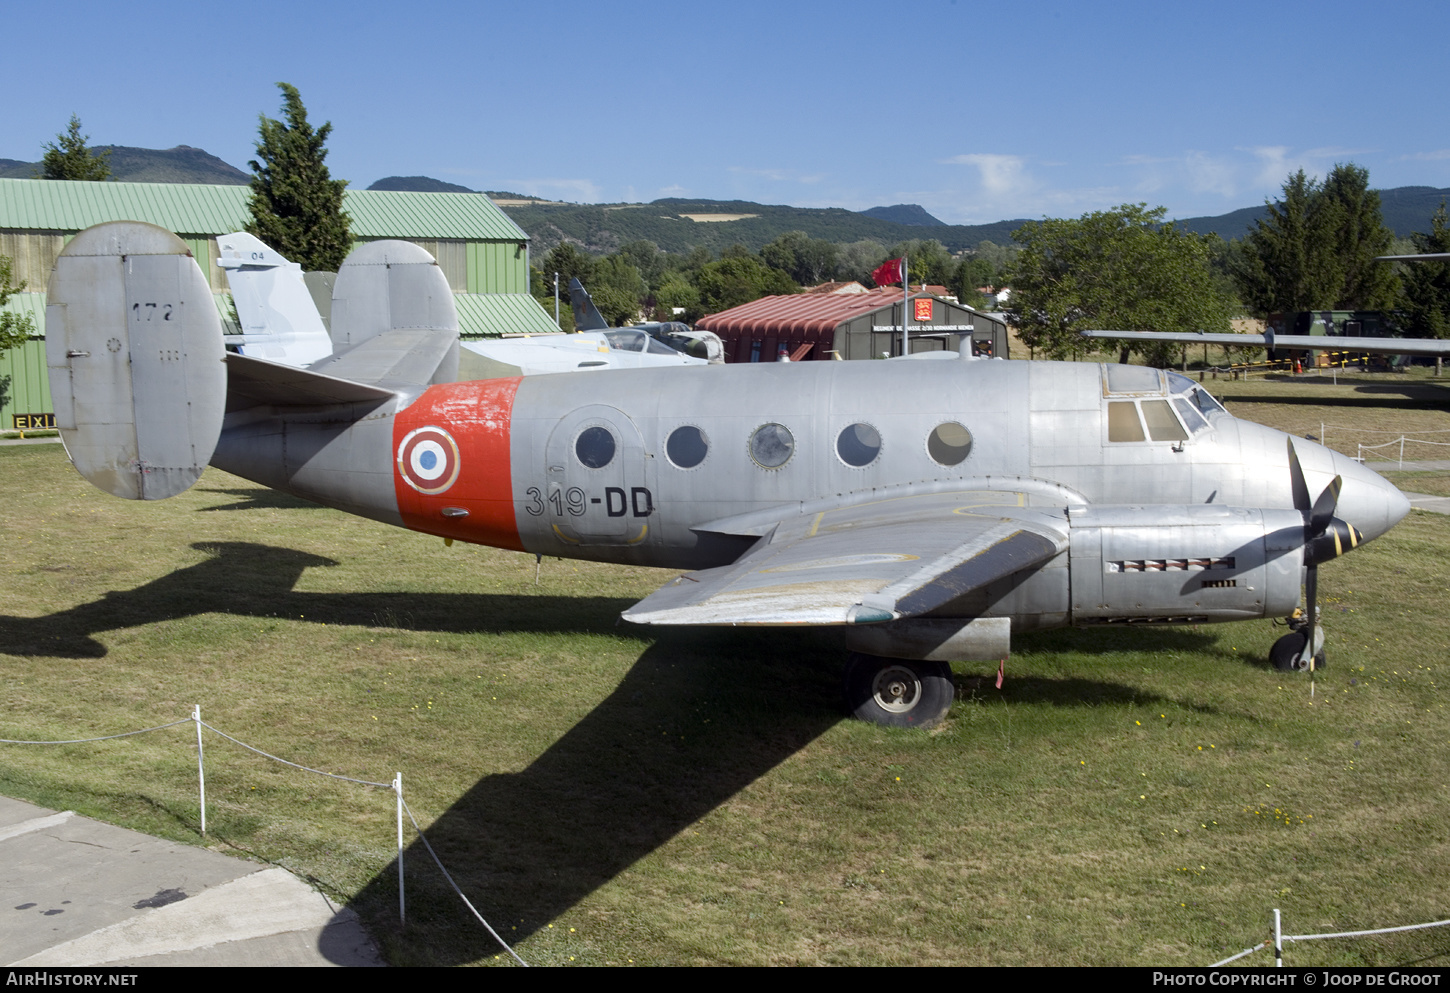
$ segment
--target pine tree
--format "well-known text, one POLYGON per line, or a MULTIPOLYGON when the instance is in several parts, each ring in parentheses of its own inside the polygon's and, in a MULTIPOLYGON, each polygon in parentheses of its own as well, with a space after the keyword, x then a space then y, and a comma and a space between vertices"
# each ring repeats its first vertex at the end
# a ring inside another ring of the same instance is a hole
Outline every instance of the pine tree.
POLYGON ((253 220, 245 230, 308 271, 337 271, 350 249, 349 219, 342 207, 346 180, 332 180, 324 162, 326 155, 325 143, 331 131, 330 121, 313 130, 297 89, 289 83, 277 83, 284 96, 285 123, 261 115, 257 148, 258 159, 248 162, 253 172, 249 205, 253 220))
POLYGON ((1383 222, 1378 192, 1368 189, 1368 170, 1352 165, 1337 165, 1323 184, 1306 177, 1301 169, 1284 183, 1282 200, 1267 203, 1268 217, 1259 221, 1231 257, 1228 266, 1245 304, 1255 313, 1292 312, 1322 309, 1387 310, 1394 307, 1399 294, 1399 282, 1391 268, 1373 259, 1389 250, 1393 235, 1383 222))
POLYGON ((110 150, 97 154, 91 152, 86 145, 89 136, 80 134, 81 123, 77 115, 72 114, 67 132, 56 136, 57 141, 43 146, 45 150, 42 162, 42 178, 52 180, 104 181, 110 178, 111 174, 109 166, 110 150))
POLYGON ((1392 266, 1374 259, 1391 251, 1394 234, 1383 222, 1379 192, 1368 188, 1368 170, 1351 164, 1335 166, 1324 183, 1321 194, 1325 202, 1326 219, 1332 223, 1334 235, 1332 246, 1340 276, 1340 283, 1333 307, 1342 310, 1392 310, 1400 297, 1400 282, 1392 266))
MULTIPOLYGON (((1408 263, 1404 290, 1405 304, 1403 315, 1406 337, 1450 338, 1450 260, 1429 260, 1408 263)), ((1450 218, 1443 200, 1431 221, 1430 234, 1412 233, 1411 238, 1418 253, 1450 253, 1450 218)))
POLYGON ((1285 181, 1282 200, 1267 203, 1268 216, 1257 223, 1229 264, 1243 301, 1254 313, 1290 312, 1331 307, 1342 278, 1329 247, 1335 225, 1326 213, 1320 184, 1300 170, 1285 181))

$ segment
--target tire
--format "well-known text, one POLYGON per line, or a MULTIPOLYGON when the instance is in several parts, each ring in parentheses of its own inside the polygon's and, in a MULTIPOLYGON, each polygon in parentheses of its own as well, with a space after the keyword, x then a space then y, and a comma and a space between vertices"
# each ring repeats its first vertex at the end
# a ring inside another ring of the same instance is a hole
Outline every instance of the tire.
MULTIPOLYGON (((1307 632, 1299 631, 1285 635, 1276 641, 1270 651, 1270 661, 1275 669, 1281 671, 1300 671, 1301 666, 1300 657, 1307 641, 1307 632)), ((1314 668, 1317 672, 1325 667, 1325 653, 1321 650, 1313 659, 1314 668)))
POLYGON ((858 719, 883 726, 905 728, 924 728, 937 724, 947 715, 954 698, 954 685, 949 664, 944 662, 894 659, 853 653, 847 667, 844 687, 847 712, 858 719))

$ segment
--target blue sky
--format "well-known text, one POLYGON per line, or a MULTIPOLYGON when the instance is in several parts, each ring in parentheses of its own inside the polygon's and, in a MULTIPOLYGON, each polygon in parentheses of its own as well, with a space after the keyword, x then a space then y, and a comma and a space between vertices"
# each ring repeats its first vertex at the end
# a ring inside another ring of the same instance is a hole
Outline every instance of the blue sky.
POLYGON ((1338 161, 1366 166, 1374 186, 1450 186, 1450 135, 1445 128, 1445 51, 1450 5, 1431 2, 1079 2, 924 0, 888 3, 476 2, 229 4, 82 1, 59 8, 33 4, 6 10, 8 98, 0 157, 32 160, 76 112, 93 143, 165 148, 189 143, 246 170, 260 114, 280 116, 279 79, 299 87, 313 123, 333 122, 328 166, 359 189, 387 175, 428 175, 478 189, 503 189, 580 202, 641 201, 676 196, 857 208, 915 202, 951 224, 1078 214, 1127 202, 1166 206, 1171 217, 1215 214, 1263 202, 1297 167, 1321 176, 1338 161))

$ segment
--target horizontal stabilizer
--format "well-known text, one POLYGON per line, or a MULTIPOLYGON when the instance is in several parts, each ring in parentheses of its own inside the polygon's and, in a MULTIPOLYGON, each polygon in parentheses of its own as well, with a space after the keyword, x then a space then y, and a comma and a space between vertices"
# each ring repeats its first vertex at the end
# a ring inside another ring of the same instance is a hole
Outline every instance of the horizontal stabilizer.
POLYGON ((328 376, 405 392, 418 392, 429 384, 456 381, 458 365, 458 333, 456 328, 447 331, 421 328, 401 328, 385 331, 367 339, 344 353, 315 363, 310 370, 328 376))
POLYGON ((355 382, 277 362, 230 353, 226 358, 228 373, 228 409, 237 409, 258 404, 281 406, 328 406, 343 403, 380 403, 396 396, 393 391, 376 386, 355 382))

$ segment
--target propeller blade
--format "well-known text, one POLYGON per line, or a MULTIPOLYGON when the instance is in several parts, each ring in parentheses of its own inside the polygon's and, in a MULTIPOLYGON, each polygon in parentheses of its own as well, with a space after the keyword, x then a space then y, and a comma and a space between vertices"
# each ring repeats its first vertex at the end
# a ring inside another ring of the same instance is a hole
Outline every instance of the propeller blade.
POLYGON ((1323 533, 1333 519, 1333 515, 1343 485, 1341 476, 1336 475, 1329 485, 1320 495, 1314 503, 1310 516, 1309 525, 1311 540, 1323 533))
POLYGON ((1288 459, 1292 491, 1295 509, 1305 512, 1311 511, 1311 504, 1302 468, 1298 459, 1293 437, 1287 437, 1288 459))

